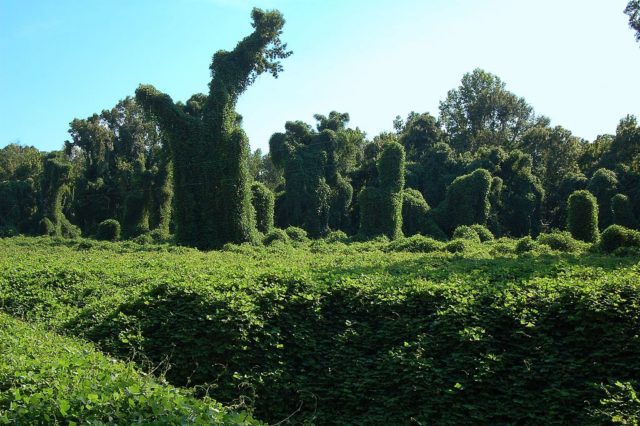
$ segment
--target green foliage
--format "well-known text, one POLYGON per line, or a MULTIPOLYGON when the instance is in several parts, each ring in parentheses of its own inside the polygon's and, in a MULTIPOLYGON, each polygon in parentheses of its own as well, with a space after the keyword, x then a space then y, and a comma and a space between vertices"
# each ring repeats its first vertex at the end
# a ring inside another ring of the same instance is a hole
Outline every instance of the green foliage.
POLYGON ((306 229, 312 237, 324 236, 330 228, 346 230, 350 227, 349 212, 353 196, 353 187, 342 175, 351 168, 351 161, 342 156, 348 151, 359 150, 360 142, 354 143, 349 135, 351 131, 345 127, 349 119, 348 114, 341 114, 334 111, 327 117, 320 115, 315 116, 318 121, 317 131, 307 124, 300 121, 285 123, 286 133, 275 133, 270 140, 270 153, 274 164, 284 170, 285 190, 278 200, 277 213, 277 223, 281 226, 297 226, 306 229))
POLYGON ((397 239, 389 243, 387 247, 387 251, 421 253, 429 253, 442 250, 445 244, 432 238, 420 235, 413 235, 413 236, 397 239))
POLYGON ((378 186, 366 186, 359 195, 360 215, 360 234, 367 237, 384 235, 391 239, 399 238, 402 234, 402 219, 405 158, 404 148, 398 142, 388 142, 384 147, 377 162, 378 176, 378 186))
MULTIPOLYGON (((437 250, 430 253, 389 250, 391 244, 383 241, 272 247, 238 246, 231 251, 205 253, 181 247, 28 238, 0 239, 0 309, 64 334, 76 335, 94 342, 110 354, 146 365, 167 365, 166 377, 172 384, 194 386, 220 401, 250 401, 257 417, 274 424, 292 414, 291 423, 405 424, 411 417, 424 424, 593 424, 593 410, 605 396, 599 384, 639 374, 640 344, 636 338, 640 307, 637 256, 613 257, 588 251, 585 244, 572 254, 535 250, 523 261, 514 254, 516 241, 504 239, 480 244, 456 239, 462 251, 437 250), (540 393, 540 382, 549 391, 540 393)), ((65 380, 81 380, 83 375, 64 374, 65 380)))
POLYGON ((344 232, 339 230, 337 231, 330 231, 324 239, 327 243, 335 243, 342 242, 342 243, 346 242, 349 238, 347 234, 344 232))
POLYGON ((637 41, 640 42, 640 0, 630 0, 627 5, 624 11, 629 17, 629 27, 636 31, 635 36, 637 41))
POLYGON ((0 182, 0 235, 7 236, 32 233, 37 216, 38 206, 38 193, 34 179, 28 179, 26 180, 11 180, 0 182))
POLYGON ((121 233, 121 225, 117 220, 113 219, 108 219, 103 221, 98 225, 96 233, 96 237, 98 240, 109 241, 116 241, 120 239, 121 233))
POLYGON ((212 75, 208 96, 195 94, 185 106, 174 104, 169 96, 161 93, 151 86, 140 86, 136 92, 136 100, 156 116, 162 129, 167 135, 172 154, 176 213, 176 239, 178 243, 205 249, 220 247, 228 242, 239 243, 256 239, 254 214, 252 206, 248 164, 249 151, 248 140, 240 125, 241 120, 235 109, 238 98, 260 74, 268 72, 277 77, 282 68, 279 60, 290 55, 280 38, 285 21, 278 11, 263 11, 257 8, 252 11, 253 33, 239 42, 233 51, 218 51, 214 56, 210 67, 212 75))
POLYGON ((428 217, 427 215, 430 209, 430 208, 419 191, 411 188, 406 188, 403 193, 402 216, 402 230, 404 235, 409 236, 421 233, 424 234, 427 226, 428 217))
POLYGON ((262 241, 264 245, 271 245, 277 242, 286 243, 290 241, 289 235, 283 230, 278 228, 274 228, 264 237, 262 241))
POLYGON ((274 225, 274 214, 275 196, 265 185, 259 182, 254 182, 251 187, 252 193, 252 203, 256 216, 256 226, 258 231, 265 234, 270 232, 274 225))
POLYGON ((460 87, 449 91, 445 100, 440 103, 440 119, 445 129, 449 133, 454 147, 459 151, 467 151, 474 152, 482 146, 501 145, 507 145, 518 139, 534 122, 534 115, 533 108, 523 99, 506 90, 505 85, 500 78, 480 69, 474 71, 463 76, 460 87))
POLYGON ((285 232, 289 238, 291 240, 295 242, 304 242, 308 240, 307 233, 304 229, 297 227, 290 226, 285 229, 285 232))
POLYGON ((611 225, 602 232, 600 247, 606 252, 612 252, 620 248, 631 247, 640 248, 640 232, 626 228, 620 225, 611 225))
POLYGON ((457 227, 454 232, 452 238, 455 239, 460 239, 474 241, 480 243, 481 241, 480 237, 476 230, 470 226, 463 225, 457 227))
POLYGON ((482 225, 476 224, 470 226, 477 233, 479 237, 481 242, 486 242, 494 240, 494 236, 492 232, 486 227, 482 225))
POLYGON ((636 228, 638 224, 632 209, 629 197, 623 194, 616 194, 611 200, 611 207, 613 218, 613 224, 620 225, 629 228, 636 228))
POLYGON ((114 361, 95 351, 90 345, 56 335, 22 323, 4 314, 0 314, 0 354, 2 358, 0 365, 0 424, 56 425, 93 424, 141 424, 245 425, 260 424, 247 414, 229 411, 209 398, 197 399, 189 392, 161 384, 138 372, 133 365, 114 361))
POLYGON ((574 191, 569 198, 568 203, 568 230, 574 238, 587 242, 596 242, 599 236, 598 224, 599 216, 598 202, 594 196, 588 191, 584 190, 574 191))
POLYGON ((562 232, 558 231, 540 234, 537 239, 537 243, 549 246, 551 249, 562 252, 578 252, 583 246, 580 241, 574 239, 570 233, 565 231, 562 232))
POLYGON ((520 254, 525 253, 531 252, 535 250, 537 246, 536 242, 530 237, 532 236, 526 236, 520 239, 519 239, 516 245, 515 249, 516 253, 520 254))
POLYGON ((596 197, 599 208, 599 212, 598 216, 599 220, 599 228, 602 229, 613 223, 613 218, 610 206, 612 197, 617 193, 619 182, 616 173, 611 170, 601 168, 596 171, 589 181, 587 186, 587 190, 596 197))
POLYGON ((469 174, 457 177, 448 188, 446 198, 434 211, 434 218, 438 224, 446 233, 451 234, 456 227, 460 225, 486 224, 490 209, 489 193, 492 181, 490 173, 483 169, 478 169, 469 174))
POLYGON ((464 252, 467 247, 467 242, 463 239, 455 239, 445 244, 445 250, 451 253, 460 253, 464 252))
POLYGON ((63 237, 74 238, 80 235, 80 229, 69 222, 63 211, 64 198, 69 193, 72 174, 72 164, 59 155, 59 153, 53 153, 48 155, 45 161, 40 183, 42 200, 41 207, 43 217, 48 218, 53 226, 53 235, 63 237))

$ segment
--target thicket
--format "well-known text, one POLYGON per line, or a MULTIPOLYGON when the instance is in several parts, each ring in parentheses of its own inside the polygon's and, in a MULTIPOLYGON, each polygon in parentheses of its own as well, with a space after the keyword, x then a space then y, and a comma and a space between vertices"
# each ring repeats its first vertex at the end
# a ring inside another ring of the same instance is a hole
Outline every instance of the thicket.
POLYGON ((479 243, 461 239, 463 251, 430 250, 442 244, 419 236, 404 240, 329 245, 324 248, 313 241, 295 249, 283 244, 265 248, 238 245, 236 250, 208 253, 168 246, 138 246, 134 244, 21 238, 0 240, 0 306, 8 313, 93 341, 110 354, 144 363, 171 365, 165 376, 175 385, 202 385, 202 391, 221 401, 251 401, 257 418, 276 423, 294 413, 289 421, 344 424, 363 423, 402 424, 411 420, 435 424, 490 423, 602 424, 594 409, 613 397, 601 387, 631 380, 640 373, 640 345, 636 338, 640 307, 637 257, 611 257, 587 252, 587 244, 568 254, 535 250, 525 253, 526 263, 516 255, 516 241, 504 239, 479 243), (404 241, 411 252, 386 248, 404 241))
POLYGON ((0 354, 2 358, 0 365, 0 424, 56 425, 81 424, 179 424, 208 425, 255 425, 260 424, 249 415, 228 410, 209 398, 197 399, 190 392, 160 383, 141 373, 131 364, 117 362, 99 353, 90 345, 68 338, 61 337, 37 327, 27 325, 0 312, 0 354))

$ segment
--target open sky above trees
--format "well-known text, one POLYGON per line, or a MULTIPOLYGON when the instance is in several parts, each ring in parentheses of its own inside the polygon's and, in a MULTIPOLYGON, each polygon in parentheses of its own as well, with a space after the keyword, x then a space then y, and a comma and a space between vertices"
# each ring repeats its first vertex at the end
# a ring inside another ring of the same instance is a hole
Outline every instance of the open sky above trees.
POLYGON ((358 126, 372 136, 383 130, 391 130, 393 117, 413 111, 438 113, 438 103, 446 97, 447 91, 458 86, 463 74, 479 67, 500 76, 511 92, 523 97, 540 113, 579 136, 592 140, 599 134, 614 133, 620 118, 628 114, 640 115, 638 75, 640 68, 640 51, 623 13, 627 0, 543 0, 532 3, 493 0, 373 1, 369 0, 331 1, 291 0, 152 0, 99 2, 0 0, 0 146, 15 142, 45 150, 60 149, 68 134, 68 122, 112 106, 120 99, 132 95, 139 83, 150 83, 162 88, 176 100, 186 100, 194 93, 207 91, 211 55, 219 48, 230 49, 250 28, 246 17, 252 6, 280 9, 288 21, 283 35, 294 53, 279 80, 263 78, 241 98, 238 107, 253 149, 268 150, 269 137, 291 119, 310 121, 316 112, 334 110, 350 112, 352 126, 358 126))

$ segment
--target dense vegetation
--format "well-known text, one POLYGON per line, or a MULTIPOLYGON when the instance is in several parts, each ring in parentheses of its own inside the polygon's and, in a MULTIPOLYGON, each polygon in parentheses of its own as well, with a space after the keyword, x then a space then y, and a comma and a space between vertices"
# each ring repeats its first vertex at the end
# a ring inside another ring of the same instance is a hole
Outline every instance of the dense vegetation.
MULTIPOLYGON (((415 112, 393 121, 394 131, 368 138, 360 129, 349 128, 349 113, 315 114, 316 125, 290 120, 269 141, 270 153, 251 152, 235 107, 239 96, 265 71, 277 77, 290 53, 280 38, 285 21, 279 11, 252 10, 253 32, 229 52, 220 50, 212 57, 210 94, 196 94, 183 104, 145 84, 110 110, 70 122, 70 137, 61 151, 47 153, 11 143, 0 154, 0 424, 260 424, 253 417, 276 424, 638 424, 640 373, 640 126, 633 115, 622 118, 615 133, 586 142, 536 113, 526 100, 508 91, 500 78, 479 68, 463 76, 460 86, 449 91, 436 116, 415 112)), ((625 10, 640 42, 639 1, 631 0, 625 10)))
POLYGON ((472 227, 456 231, 459 237, 448 244, 424 237, 344 243, 321 240, 272 244, 269 248, 228 245, 224 251, 207 253, 165 245, 145 245, 77 240, 18 238, 0 240, 0 307, 9 314, 63 333, 87 339, 112 355, 166 371, 166 378, 175 385, 190 386, 227 404, 246 404, 258 418, 272 422, 288 419, 295 423, 309 421, 321 424, 405 424, 412 418, 422 423, 459 424, 472 420, 476 423, 600 424, 607 412, 618 414, 638 408, 631 398, 621 406, 603 404, 609 399, 627 397, 640 376, 638 329, 640 306, 638 247, 619 247, 616 256, 601 253, 600 246, 580 242, 565 234, 550 234, 527 243, 504 239, 481 241, 472 227))

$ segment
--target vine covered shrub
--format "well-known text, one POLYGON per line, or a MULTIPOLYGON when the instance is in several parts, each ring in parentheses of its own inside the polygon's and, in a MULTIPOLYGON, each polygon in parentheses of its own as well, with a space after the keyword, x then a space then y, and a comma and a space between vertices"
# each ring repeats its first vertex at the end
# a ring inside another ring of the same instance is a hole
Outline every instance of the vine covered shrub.
POLYGON ((628 196, 621 194, 616 194, 611 200, 611 207, 613 219, 613 224, 620 225, 629 228, 637 228, 637 221, 633 212, 631 203, 628 196))
POLYGON ((423 234, 426 227, 427 215, 430 209, 430 208, 422 195, 418 190, 411 188, 404 189, 402 208, 402 228, 404 236, 411 236, 417 234, 423 234))
POLYGON ((535 250, 537 246, 536 242, 530 237, 532 236, 526 236, 520 239, 519 239, 516 245, 515 249, 516 253, 520 254, 530 252, 535 250))
POLYGON ((372 237, 384 235, 391 239, 399 238, 402 234, 402 219, 405 160, 404 148, 398 142, 390 142, 385 145, 377 163, 378 175, 378 186, 366 186, 359 195, 360 211, 360 233, 365 237, 372 237))
POLYGON ((113 219, 108 219, 103 221, 98 225, 96 233, 96 239, 106 241, 116 241, 120 239, 121 232, 121 228, 120 224, 117 220, 113 219))
POLYGON ((286 227, 285 231, 290 240, 294 241, 295 242, 304 242, 308 240, 307 232, 303 229, 298 227, 291 226, 287 228, 286 227))
POLYGON ((600 246, 606 252, 612 252, 619 248, 628 247, 635 247, 640 248, 640 232, 626 228, 620 225, 611 225, 602 232, 600 246))
POLYGON ((595 197, 589 191, 583 190, 578 190, 571 194, 568 201, 568 229, 572 236, 576 239, 587 242, 596 242, 599 236, 598 221, 598 203, 595 197))
POLYGON ((477 233, 479 237, 481 242, 486 242, 494 240, 495 238, 492 232, 486 227, 482 225, 476 224, 470 226, 477 233))
POLYGON ((436 221, 445 232, 450 234, 454 231, 456 227, 461 225, 486 224, 490 211, 491 206, 489 196, 492 180, 490 173, 484 169, 478 169, 469 174, 457 177, 447 189, 445 200, 434 210, 434 217, 436 221))
POLYGON ((573 252, 579 250, 582 246, 579 241, 573 238, 569 232, 563 231, 564 232, 554 231, 556 232, 546 233, 540 234, 537 239, 538 243, 549 246, 551 249, 563 252, 573 252))
POLYGON ((386 246, 386 251, 419 253, 429 253, 442 250, 445 244, 432 238, 420 235, 414 235, 412 236, 398 239, 391 242, 386 246))
POLYGON ((264 245, 271 245, 277 242, 287 244, 290 240, 288 234, 283 230, 278 228, 274 228, 264 237, 262 241, 264 245))
POLYGON ((615 172, 605 168, 601 168, 596 171, 589 181, 587 189, 597 199, 597 206, 599 206, 599 225, 602 230, 613 222, 613 216, 610 207, 611 199, 617 192, 619 183, 618 178, 615 172))
POLYGON ((461 239, 473 241, 480 243, 481 241, 479 234, 471 226, 463 225, 462 226, 458 226, 455 230, 453 234, 453 239, 461 239))
POLYGON ((80 229, 69 222, 63 212, 63 205, 64 199, 70 191, 70 187, 72 176, 72 164, 63 158, 57 153, 51 153, 45 161, 41 181, 42 209, 44 218, 48 218, 53 227, 53 231, 50 235, 72 238, 80 236, 80 229))
POLYGON ((194 95, 185 106, 173 102, 169 96, 158 91, 152 86, 140 86, 136 91, 136 100, 157 117, 162 131, 166 133, 172 153, 175 190, 175 208, 176 238, 178 243, 203 249, 218 248, 228 242, 237 243, 252 241, 256 238, 255 219, 251 201, 248 165, 249 144, 246 135, 240 126, 241 117, 234 111, 238 98, 254 81, 262 73, 269 72, 276 77, 282 69, 279 59, 288 57, 291 52, 286 52, 286 44, 281 43, 280 37, 285 21, 278 11, 264 11, 256 8, 252 10, 253 33, 238 43, 234 50, 230 52, 221 50, 215 53, 210 67, 212 78, 208 95, 194 95))
POLYGON ((445 250, 451 253, 463 253, 467 246, 467 244, 464 239, 455 239, 445 244, 445 250))
POLYGON ((325 238, 325 241, 328 243, 347 242, 349 238, 347 234, 343 231, 337 230, 339 231, 330 231, 325 238))
POLYGON ((256 219, 256 226, 258 231, 264 234, 266 234, 270 232, 274 225, 274 209, 275 197, 272 191, 260 182, 254 182, 251 187, 252 193, 252 204, 255 211, 256 219))

